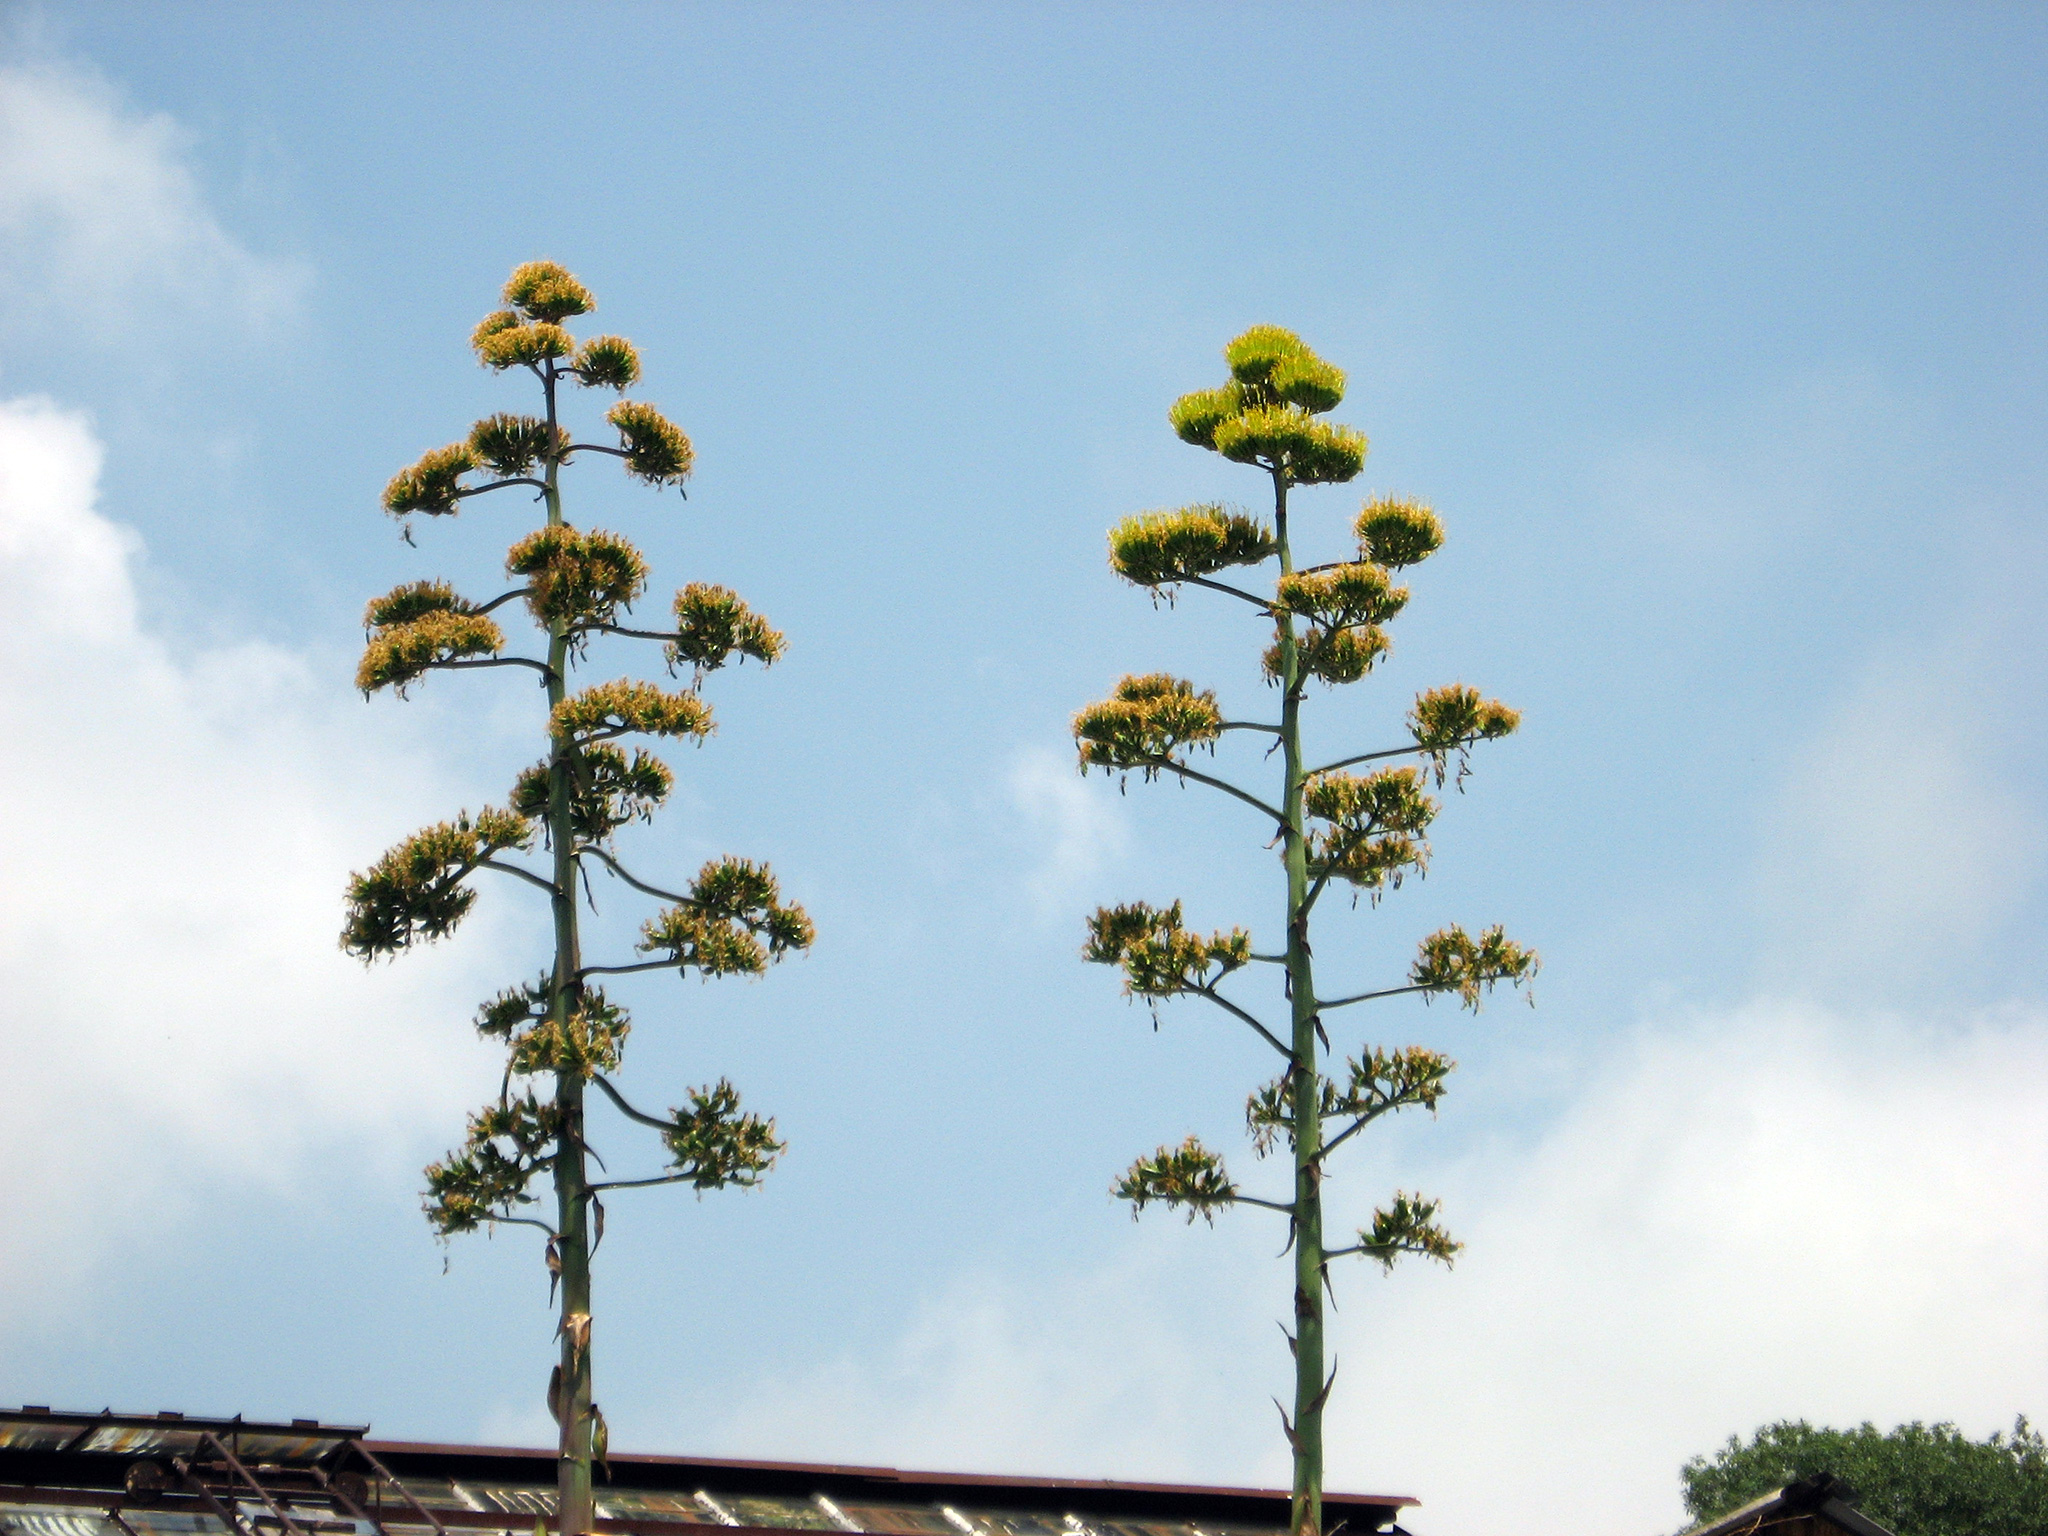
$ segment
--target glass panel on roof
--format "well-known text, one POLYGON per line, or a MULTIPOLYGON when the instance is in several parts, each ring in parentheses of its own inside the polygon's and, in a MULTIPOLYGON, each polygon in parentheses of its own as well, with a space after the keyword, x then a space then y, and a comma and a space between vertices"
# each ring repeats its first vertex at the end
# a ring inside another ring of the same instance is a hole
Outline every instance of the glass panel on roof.
POLYGON ((245 1431, 221 1436, 243 1462, 306 1462, 332 1451, 343 1436, 255 1434, 245 1431))
MULTIPOLYGON (((405 1491, 422 1505, 430 1509, 452 1509, 475 1510, 477 1505, 462 1498, 458 1489, 449 1480, 402 1477, 397 1480, 405 1491)), ((370 1482, 373 1512, 378 1506, 376 1502, 381 1495, 384 1508, 410 1512, 403 1499, 391 1493, 379 1478, 370 1482)))
POLYGON ((32 1451, 57 1449, 78 1433, 80 1426, 75 1423, 55 1423, 44 1420, 21 1421, 17 1420, 0 1423, 0 1449, 32 1451))
POLYGON ((93 1430, 91 1434, 77 1449, 82 1452, 136 1456, 153 1455, 193 1455, 199 1447, 201 1431, 172 1421, 158 1425, 103 1425, 93 1430))
POLYGON ((597 1494, 600 1511, 607 1518, 628 1518, 639 1516, 667 1517, 692 1523, 703 1523, 703 1512, 692 1496, 687 1494, 663 1491, 610 1488, 600 1488, 597 1494))
POLYGON ((757 1496, 726 1496, 719 1501, 738 1518, 743 1525, 810 1530, 834 1530, 839 1529, 826 1513, 808 1500, 757 1496))
POLYGON ((5 1523, 9 1530, 22 1536, 118 1536, 118 1532, 98 1514, 71 1509, 45 1509, 24 1511, 17 1509, 10 1512, 5 1523))
POLYGON ((131 1506, 123 1510, 123 1518, 142 1536, 192 1536, 196 1533, 219 1533, 223 1528, 220 1521, 209 1515, 166 1511, 131 1506))
POLYGON ((975 1508, 961 1511, 978 1525, 1000 1536, 1073 1536, 1071 1528, 1057 1516, 1040 1512, 975 1508))
POLYGON ((689 1495, 658 1491, 600 1488, 595 1495, 600 1518, 645 1518, 666 1519, 696 1524, 704 1523, 704 1513, 689 1495))
MULTIPOLYGON (((360 1524, 349 1516, 340 1516, 326 1503, 312 1505, 279 1496, 280 1503, 295 1525, 308 1532, 356 1532, 360 1524)), ((282 1522, 268 1511, 268 1505, 245 1494, 234 1501, 236 1507, 257 1529, 283 1530, 282 1522)))
POLYGON ((906 1536, 960 1536, 955 1527, 933 1506, 886 1505, 865 1503, 855 1504, 841 1501, 839 1506, 860 1531, 906 1536))
POLYGON ((500 1511, 532 1515, 555 1515, 557 1494, 554 1489, 535 1486, 473 1483, 465 1484, 466 1488, 500 1511))

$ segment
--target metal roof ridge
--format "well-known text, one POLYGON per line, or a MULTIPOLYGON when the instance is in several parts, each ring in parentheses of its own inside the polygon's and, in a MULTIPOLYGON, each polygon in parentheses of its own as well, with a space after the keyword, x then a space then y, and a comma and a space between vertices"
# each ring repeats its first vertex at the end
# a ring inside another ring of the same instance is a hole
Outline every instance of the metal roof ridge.
POLYGON ((64 1424, 167 1427, 183 1427, 198 1430, 225 1430, 304 1437, 366 1438, 371 1426, 334 1424, 314 1419, 285 1420, 251 1420, 239 1414, 226 1417, 189 1415, 172 1409, 149 1413, 127 1413, 109 1409, 89 1410, 56 1409, 40 1405, 24 1405, 18 1408, 0 1408, 0 1421, 64 1424))

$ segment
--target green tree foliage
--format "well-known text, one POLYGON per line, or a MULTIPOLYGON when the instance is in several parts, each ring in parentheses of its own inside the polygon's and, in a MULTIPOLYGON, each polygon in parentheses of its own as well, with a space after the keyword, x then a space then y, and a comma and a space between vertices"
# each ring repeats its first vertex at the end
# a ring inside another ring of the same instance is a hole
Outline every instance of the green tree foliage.
POLYGON ((1494 926, 1475 935, 1456 925, 1425 938, 1404 982, 1342 996, 1317 991, 1310 934, 1318 905, 1337 883, 1377 900, 1426 867, 1438 790, 1454 772, 1461 787, 1473 745, 1514 732, 1517 713, 1461 684, 1425 691, 1409 710, 1407 743, 1315 764, 1307 757, 1302 717, 1311 682, 1337 687, 1364 679, 1391 644, 1386 627, 1409 601, 1394 575, 1437 550, 1443 529, 1430 508, 1393 497, 1367 502, 1352 523, 1354 553, 1320 565, 1296 565, 1288 499, 1297 487, 1348 482, 1360 472, 1367 445, 1360 433, 1321 419, 1342 400, 1345 376, 1284 329, 1261 325, 1228 344, 1229 383, 1179 399, 1168 416, 1181 439, 1265 472, 1274 494, 1271 523, 1216 502, 1138 514, 1110 531, 1110 566, 1123 579, 1169 601, 1190 586, 1247 604, 1270 639, 1262 663, 1280 698, 1277 720, 1229 720, 1212 692, 1165 673, 1125 676, 1106 700, 1079 711, 1073 725, 1082 770, 1153 780, 1164 774, 1221 791, 1257 813, 1254 836, 1278 848, 1285 897, 1278 949, 1260 954, 1242 928, 1204 935, 1186 926, 1182 903, 1104 907, 1090 921, 1084 958, 1121 969, 1126 995, 1148 1001, 1200 997, 1252 1030, 1282 1058, 1281 1075, 1252 1093, 1245 1114, 1257 1155, 1285 1155, 1292 1171, 1285 1199, 1245 1193, 1216 1154, 1192 1137, 1140 1159, 1114 1186, 1135 1213, 1154 1203, 1208 1220, 1238 1204, 1284 1214, 1295 1270, 1293 1410, 1280 1412, 1294 1458, 1295 1536, 1320 1536, 1324 1413, 1336 1365, 1325 1366, 1324 1315, 1331 1259, 1356 1254, 1389 1267, 1404 1254, 1450 1262, 1458 1247, 1439 1224, 1436 1200, 1398 1192, 1350 1242, 1325 1240, 1321 1183, 1329 1155, 1384 1114, 1437 1106, 1453 1062, 1425 1047, 1369 1048, 1333 1063, 1325 1015, 1361 1002, 1403 994, 1450 995, 1474 1010, 1497 983, 1520 986, 1536 972, 1537 957, 1494 926), (1253 732, 1275 748, 1273 789, 1257 793, 1194 764, 1231 732, 1253 732), (1278 971, 1286 1021, 1270 1024, 1224 987, 1261 963, 1278 971), (1221 579, 1226 572, 1278 563, 1263 590, 1221 579))
POLYGON ((1816 1473, 1832 1473, 1855 1490, 1859 1511, 1901 1536, 2048 1536, 2048 1447, 2022 1416, 2009 1435, 1995 1432, 1982 1442, 1971 1440, 1952 1425, 1909 1423, 1881 1433, 1869 1421, 1852 1430, 1817 1428, 1802 1420, 1766 1425, 1745 1442, 1733 1437, 1713 1457, 1694 1457, 1681 1470, 1685 1508, 1696 1523, 1706 1523, 1816 1473))
POLYGON ((686 1090, 684 1104, 655 1115, 633 1105, 615 1082, 631 1021, 592 978, 646 970, 753 976, 813 939, 804 910, 784 901, 769 867, 739 858, 712 859, 679 891, 637 877, 620 861, 614 835, 657 812, 674 785, 671 769, 647 749, 613 744, 628 735, 700 741, 714 731, 713 711, 699 692, 708 673, 749 657, 767 666, 783 653, 783 637, 728 589, 692 582, 674 597, 674 629, 640 630, 620 622, 646 589, 648 564, 631 542, 613 532, 575 527, 564 518, 562 470, 583 456, 612 456, 648 485, 681 487, 694 459, 689 439, 650 404, 622 399, 603 415, 617 441, 575 441, 560 419, 566 389, 624 390, 639 381, 640 359, 629 341, 609 335, 577 343, 562 324, 595 308, 590 292, 557 264, 536 261, 517 268, 503 291, 507 306, 477 326, 471 342, 485 368, 529 373, 544 406, 541 416, 498 413, 477 422, 463 441, 429 452, 390 481, 383 504, 396 518, 453 516, 469 498, 523 486, 545 510, 544 524, 512 542, 504 563, 511 589, 474 603, 440 580, 409 582, 370 603, 358 687, 404 694, 434 671, 506 667, 536 673, 546 692, 545 757, 518 775, 506 803, 416 832, 350 880, 342 947, 367 963, 449 935, 476 903, 475 877, 485 870, 545 894, 553 917, 552 953, 542 973, 483 1004, 475 1025, 507 1051, 501 1094, 470 1117, 463 1144, 426 1170, 425 1214, 441 1236, 508 1224, 538 1229, 559 1309, 559 1352, 547 1398, 560 1426, 560 1530, 574 1536, 592 1529, 592 1461, 602 1462, 608 1432, 592 1393, 591 1256, 603 1236, 606 1192, 668 1184, 701 1190, 756 1185, 784 1150, 772 1122, 746 1111, 729 1081, 686 1090), (664 905, 642 928, 639 959, 591 965, 582 954, 579 899, 592 898, 592 876, 616 880, 664 905), (592 1086, 623 1119, 651 1130, 666 1159, 655 1174, 594 1179, 586 1099, 592 1086), (660 642, 672 677, 687 662, 686 687, 622 677, 571 688, 600 636, 660 642), (523 603, 542 654, 516 654, 494 613, 523 603))

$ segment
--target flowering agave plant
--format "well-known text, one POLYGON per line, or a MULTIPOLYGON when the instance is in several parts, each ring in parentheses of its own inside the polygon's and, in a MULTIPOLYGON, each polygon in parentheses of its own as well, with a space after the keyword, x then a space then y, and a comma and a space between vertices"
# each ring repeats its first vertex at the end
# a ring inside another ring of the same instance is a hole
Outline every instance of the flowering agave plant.
POLYGON ((1201 997, 1253 1031, 1281 1058, 1280 1075, 1250 1095, 1245 1118, 1258 1156, 1287 1153, 1293 1174, 1285 1199, 1244 1193, 1218 1155, 1193 1137, 1137 1161, 1114 1188, 1137 1212, 1154 1203, 1208 1219, 1237 1204, 1286 1215, 1295 1273, 1293 1412, 1280 1411, 1294 1462, 1292 1528, 1296 1536, 1320 1536, 1324 1411, 1335 1377, 1325 1366, 1324 1315, 1330 1259, 1358 1254, 1390 1267, 1404 1253, 1450 1262, 1459 1247, 1437 1221, 1437 1201, 1399 1192, 1353 1240, 1332 1246, 1324 1236, 1321 1179, 1330 1154, 1380 1116, 1412 1107, 1435 1109, 1454 1063, 1427 1047, 1369 1048, 1335 1065, 1324 1016, 1342 1007, 1401 994, 1454 994, 1471 1009, 1499 982, 1520 986, 1536 973, 1537 957, 1493 926, 1475 936, 1455 925, 1425 939, 1403 983, 1338 996, 1318 992, 1309 932, 1319 902, 1338 881, 1374 900, 1425 867, 1438 790, 1454 770, 1461 788, 1471 746, 1515 731, 1517 712, 1460 684, 1426 691, 1413 702, 1407 743, 1310 764, 1301 719, 1311 679, 1332 687, 1362 680, 1391 644, 1385 629, 1409 600, 1393 573, 1421 562, 1442 544, 1442 526, 1431 508, 1395 497, 1367 501, 1353 523, 1355 554, 1322 565, 1296 565, 1288 499, 1294 487, 1350 482, 1361 470, 1367 444, 1358 432, 1320 419, 1342 400, 1345 377, 1287 330, 1261 325, 1228 344, 1229 383, 1180 398, 1168 418, 1182 440, 1267 472, 1273 491, 1272 522, 1214 502, 1136 515, 1111 530, 1109 563, 1121 578, 1168 600, 1190 585, 1246 603, 1272 635, 1262 661, 1281 703, 1277 722, 1226 719, 1213 693, 1167 674, 1130 675, 1073 721, 1082 770, 1154 779, 1163 774, 1216 789, 1253 809, 1281 854, 1285 891, 1282 945, 1262 954, 1242 928, 1205 936, 1186 927, 1182 904, 1104 907, 1091 918, 1084 958, 1120 968, 1129 997, 1201 997), (1192 765, 1189 754, 1239 730, 1270 738, 1279 782, 1263 794, 1192 765), (1259 963, 1279 969, 1285 1020, 1269 1023, 1223 987, 1259 963), (1274 564, 1278 575, 1260 591, 1219 578, 1227 571, 1274 564))
POLYGON ((651 405, 622 398, 604 414, 615 441, 576 441, 560 421, 564 386, 623 392, 640 379, 632 343, 610 335, 576 341, 563 324, 595 308, 590 292, 558 264, 535 261, 512 273, 501 308, 477 326, 471 341, 485 368, 526 371, 539 388, 542 415, 496 414, 476 423, 465 440, 430 452, 390 481, 383 504, 396 518, 452 516, 467 499, 522 486, 545 511, 545 524, 513 542, 504 562, 510 589, 474 602, 440 580, 409 582, 370 603, 358 684, 366 696, 387 688, 402 696, 433 671, 504 667, 535 672, 547 695, 546 755, 518 775, 506 804, 433 826, 406 839, 349 881, 343 948, 368 962, 450 934, 476 902, 475 877, 485 870, 545 894, 553 918, 553 956, 537 977, 484 1003, 475 1024, 508 1052, 501 1094, 471 1117, 463 1144, 426 1170, 425 1214, 441 1236, 508 1224, 538 1229, 559 1310, 559 1353, 547 1397, 560 1428, 560 1531, 575 1536, 592 1529, 592 1461, 603 1462, 608 1434, 592 1394, 591 1253, 603 1234, 606 1191, 680 1183, 697 1190, 757 1184, 782 1152, 773 1122, 744 1111, 729 1081, 688 1090, 686 1105, 651 1114, 630 1102, 614 1080, 631 1023, 593 978, 649 970, 752 976, 813 940, 803 909, 784 901, 769 867, 733 857, 710 861, 682 890, 667 890, 632 873, 619 858, 615 834, 658 810, 673 787, 670 768, 628 736, 702 741, 714 724, 701 690, 707 674, 748 657, 768 666, 783 652, 784 638, 728 589, 694 582, 675 595, 672 628, 638 629, 621 622, 646 587, 647 563, 628 539, 565 520, 561 470, 584 454, 620 459, 628 475, 654 487, 681 486, 694 460, 690 439, 651 405), (665 904, 643 927, 638 959, 588 964, 579 937, 579 891, 588 896, 593 871, 665 904), (653 1131, 667 1157, 659 1173, 593 1180, 586 1103, 592 1086, 622 1118, 653 1131), (620 678, 576 688, 573 676, 600 635, 661 642, 670 673, 689 663, 687 687, 620 678), (514 653, 495 613, 522 602, 538 634, 540 655, 514 653))

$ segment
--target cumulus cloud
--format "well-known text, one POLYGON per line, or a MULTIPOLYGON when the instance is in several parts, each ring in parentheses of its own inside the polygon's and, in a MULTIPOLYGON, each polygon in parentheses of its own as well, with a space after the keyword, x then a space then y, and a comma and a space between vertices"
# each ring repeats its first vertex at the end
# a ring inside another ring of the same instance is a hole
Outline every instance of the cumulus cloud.
POLYGON ((55 63, 17 63, 0 68, 0 313, 17 328, 60 317, 63 335, 147 350, 156 327, 226 318, 263 326, 290 310, 307 276, 300 264, 255 254, 221 227, 186 161, 189 134, 167 115, 135 113, 95 76, 55 63))
POLYGON ((1048 918, 1072 911, 1078 893, 1126 849, 1126 826, 1105 786, 1080 779, 1070 760, 1041 747, 1022 753, 1011 765, 1007 781, 1011 802, 1035 840, 1035 854, 1025 885, 1040 915, 1048 918))
POLYGON ((455 798, 418 746, 378 746, 346 684, 315 675, 301 656, 259 644, 204 650, 145 628, 135 596, 139 541, 94 507, 101 450, 84 418, 42 400, 13 400, 0 410, 0 758, 11 810, 0 821, 0 984, 6 1000, 0 1059, 10 1109, 0 1120, 0 1195, 10 1240, 0 1247, 0 1296, 54 1303, 118 1231, 128 1243, 174 1215, 184 1194, 218 1178, 274 1189, 299 1175, 313 1147, 352 1146, 359 1167, 403 1178, 423 1120, 445 1136, 475 1065, 460 1025, 479 988, 475 948, 369 974, 336 949, 341 883, 435 797, 455 798))
POLYGON ((1383 1391, 1356 1377, 1333 1416, 1333 1475, 1414 1485, 1428 1500, 1435 1536, 1491 1531, 1638 1533, 1679 1527, 1676 1472, 1683 1459, 1780 1416, 1835 1422, 1951 1417, 1983 1434, 2033 1407, 2048 1357, 2048 1095, 2048 1018, 1990 1017, 1948 1029, 1831 1014, 1801 1005, 1759 1004, 1736 1013, 1674 1021, 1638 1037, 1532 1148, 1494 1150, 1434 1177, 1468 1251, 1451 1275, 1416 1273, 1349 1287, 1353 1361, 1389 1358, 1375 1338, 1401 1341, 1383 1391))
MULTIPOLYGON (((1676 1472, 1686 1458, 1783 1415, 1839 1423, 1951 1417, 1980 1435, 2040 1403, 2048 1324, 2048 1018, 2015 1014, 1942 1029, 1763 1003, 1738 1012, 1663 1021, 1620 1047, 1564 1114, 1532 1139, 1430 1160, 1445 1131, 1423 1125, 1398 1138, 1398 1170, 1364 1147, 1331 1184, 1335 1230, 1361 1220, 1394 1183, 1423 1182, 1469 1247, 1454 1270, 1342 1268, 1333 1337, 1342 1366, 1328 1424, 1330 1487, 1418 1495, 1425 1506, 1403 1523, 1430 1536, 1642 1536, 1682 1525, 1676 1472)), ((890 1349, 744 1393, 728 1434, 734 1446, 771 1442, 791 1453, 977 1468, 1286 1482, 1285 1452, 1265 1394, 1284 1387, 1285 1356, 1271 1330, 1286 1278, 1250 1219, 1133 1235, 1133 1258, 1095 1274, 967 1282, 931 1303, 890 1349)))

